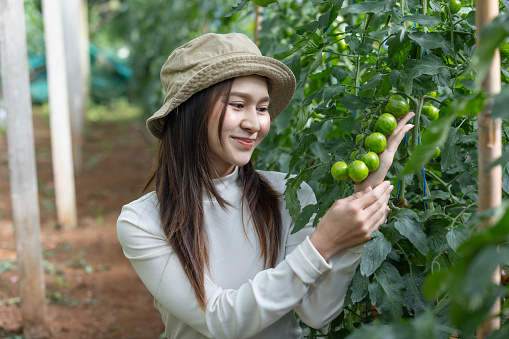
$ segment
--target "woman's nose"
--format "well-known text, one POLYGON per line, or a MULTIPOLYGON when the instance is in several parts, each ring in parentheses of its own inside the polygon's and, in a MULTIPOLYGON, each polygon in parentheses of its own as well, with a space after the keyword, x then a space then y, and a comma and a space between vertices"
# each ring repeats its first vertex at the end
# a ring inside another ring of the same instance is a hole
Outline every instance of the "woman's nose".
POLYGON ((260 128, 260 124, 258 118, 258 114, 256 110, 256 107, 249 107, 245 112, 245 114, 241 123, 241 127, 245 129, 247 129, 253 132, 257 132, 260 128))

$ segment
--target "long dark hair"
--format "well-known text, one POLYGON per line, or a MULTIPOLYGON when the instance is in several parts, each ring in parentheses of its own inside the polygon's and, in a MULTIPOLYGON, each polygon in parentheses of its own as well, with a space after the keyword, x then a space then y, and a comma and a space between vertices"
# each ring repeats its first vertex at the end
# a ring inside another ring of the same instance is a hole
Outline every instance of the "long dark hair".
MULTIPOLYGON (((204 283, 205 269, 209 270, 209 259, 208 242, 204 224, 203 193, 215 197, 219 206, 224 209, 228 208, 228 202, 224 200, 216 190, 211 177, 212 170, 211 151, 209 147, 207 128, 215 103, 222 99, 224 103, 218 126, 218 134, 221 139, 221 130, 225 115, 227 102, 234 79, 228 79, 195 94, 166 116, 154 167, 144 187, 145 191, 154 184, 159 204, 159 210, 162 227, 192 286, 200 306, 205 310, 206 300, 204 283)), ((251 161, 240 168, 238 180, 243 184, 243 192, 241 204, 242 209, 247 204, 261 247, 261 252, 266 268, 275 267, 281 247, 282 234, 281 205, 280 194, 273 189, 268 182, 257 173, 251 161)))

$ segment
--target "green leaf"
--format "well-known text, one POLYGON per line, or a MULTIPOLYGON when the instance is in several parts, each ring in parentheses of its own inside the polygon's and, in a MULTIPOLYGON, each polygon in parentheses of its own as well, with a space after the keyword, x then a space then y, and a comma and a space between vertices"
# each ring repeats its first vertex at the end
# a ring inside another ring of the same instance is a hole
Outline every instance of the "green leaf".
POLYGON ((357 303, 355 302, 360 302, 362 300, 367 296, 368 292, 369 278, 365 276, 362 275, 359 270, 357 270, 354 275, 351 285, 350 284, 350 289, 352 293, 350 297, 352 302, 357 303))
POLYGON ((454 227, 449 230, 446 236, 447 242, 452 249, 456 252, 462 243, 469 239, 472 233, 472 229, 467 228, 469 227, 461 226, 457 226, 459 227, 454 227))
POLYGON ((403 302, 402 291, 404 288, 404 283, 397 269, 391 264, 385 261, 380 268, 374 273, 374 281, 368 287, 370 300, 373 305, 378 304, 377 308, 383 319, 388 320, 395 320, 401 318, 403 311, 402 312, 403 302))
POLYGON ((474 300, 483 296, 484 292, 493 282, 492 277, 496 267, 503 262, 496 245, 491 245, 483 248, 473 259, 474 260, 469 263, 465 278, 466 283, 464 293, 474 300))
POLYGON ((443 37, 441 33, 433 32, 427 32, 429 33, 421 32, 414 32, 409 34, 409 37, 417 42, 420 46, 426 50, 436 49, 442 47, 444 43, 443 37))
POLYGON ((297 28, 296 33, 300 35, 302 35, 307 32, 315 32, 318 27, 319 27, 319 23, 317 21, 313 21, 297 28))
POLYGON ((403 276, 403 281, 405 286, 405 290, 403 294, 405 306, 411 315, 417 315, 425 311, 430 305, 425 299, 422 292, 422 288, 424 281, 422 273, 418 269, 417 267, 413 266, 412 270, 408 273, 403 276))
POLYGON ((327 103, 334 97, 344 92, 344 86, 336 84, 334 85, 333 85, 325 87, 323 94, 323 100, 326 104, 327 103))
POLYGON ((297 232, 301 230, 308 223, 310 219, 313 215, 318 209, 318 205, 314 204, 312 205, 308 205, 303 208, 301 212, 297 218, 295 222, 294 228, 292 230, 292 234, 297 232))
POLYGON ((447 200, 450 198, 450 194, 447 192, 437 190, 433 190, 432 192, 431 190, 431 195, 423 198, 423 201, 427 202, 431 202, 437 199, 446 200, 447 200))
POLYGON ((373 13, 386 12, 390 11, 392 7, 394 7, 396 0, 367 0, 366 2, 362 2, 353 4, 342 9, 340 13, 351 13, 362 14, 373 13))
POLYGON ((249 0, 241 0, 238 4, 231 9, 228 13, 224 15, 224 19, 225 18, 231 17, 234 14, 238 12, 243 9, 246 5, 246 4, 250 2, 249 0))
POLYGON ((506 12, 502 12, 489 24, 483 27, 481 31, 480 38, 481 44, 479 48, 472 59, 470 69, 475 70, 477 74, 475 78, 479 88, 480 88, 481 84, 487 73, 491 63, 495 49, 500 45, 509 34, 509 16, 506 12))
POLYGON ((446 142, 441 153, 441 165, 443 170, 448 169, 452 165, 456 158, 458 154, 459 147, 457 143, 459 136, 459 127, 451 128, 449 131, 448 137, 446 142))
POLYGON ((343 70, 343 67, 337 66, 332 69, 332 74, 337 80, 340 83, 346 79, 348 77, 349 73, 343 70))
POLYGON ((503 87, 500 93, 494 96, 494 99, 491 114, 492 119, 500 118, 504 119, 508 119, 509 117, 509 111, 507 108, 507 104, 509 101, 509 86, 505 85, 507 86, 503 87))
POLYGON ((395 228, 399 231, 401 235, 405 236, 417 249, 421 254, 426 255, 428 250, 428 246, 426 242, 426 235, 421 228, 417 220, 408 218, 405 219, 400 221, 399 220, 395 222, 395 228))
POLYGON ((375 73, 374 75, 370 77, 366 84, 362 85, 360 88, 360 90, 367 90, 372 88, 378 84, 379 84, 382 77, 383 76, 379 73, 375 73))
POLYGON ((302 67, 300 66, 301 53, 297 53, 292 56, 292 58, 284 60, 283 62, 289 67, 295 76, 297 82, 300 82, 300 76, 302 67))
POLYGON ((381 232, 377 230, 371 234, 375 237, 370 241, 365 244, 365 251, 362 257, 360 265, 360 272, 365 276, 371 276, 380 266, 392 249, 392 244, 387 240, 381 232))
POLYGON ((417 14, 415 15, 410 15, 404 16, 403 15, 402 20, 406 21, 410 21, 418 23, 420 25, 427 27, 436 27, 441 21, 439 16, 433 16, 422 14, 417 14))
POLYGON ((442 270, 438 270, 427 276, 424 283, 423 288, 423 292, 425 297, 429 300, 434 300, 442 297, 449 289, 452 277, 452 274, 442 270))
POLYGON ((422 144, 414 149, 411 156, 408 160, 402 172, 403 176, 409 174, 419 169, 431 159, 435 151, 435 147, 443 146, 449 134, 449 130, 452 124, 456 119, 456 115, 451 113, 448 115, 441 117, 430 125, 426 131, 422 134, 422 144))
POLYGON ((394 37, 390 38, 387 42, 388 48, 388 55, 391 61, 395 63, 398 67, 403 64, 404 64, 408 57, 408 55, 412 47, 412 41, 405 35, 403 39, 400 39, 400 37, 394 37))
POLYGON ((368 107, 370 102, 369 103, 369 98, 366 98, 354 95, 350 94, 352 95, 347 95, 341 99, 341 101, 346 109, 352 111, 358 110, 362 110, 368 107))
MULTIPOLYGON (((410 73, 409 73, 407 81, 413 78, 415 78, 424 74, 431 75, 435 75, 440 74, 440 69, 442 69, 446 66, 443 64, 443 60, 434 55, 427 55, 420 59, 413 65, 412 65, 410 73)), ((410 65, 406 65, 405 68, 408 69, 410 65)), ((410 62, 414 60, 410 60, 410 62)))

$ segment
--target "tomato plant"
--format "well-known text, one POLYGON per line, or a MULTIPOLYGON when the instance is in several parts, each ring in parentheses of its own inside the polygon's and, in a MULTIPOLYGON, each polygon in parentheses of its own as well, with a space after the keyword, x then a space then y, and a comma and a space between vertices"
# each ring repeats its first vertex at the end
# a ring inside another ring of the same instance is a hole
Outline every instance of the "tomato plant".
MULTIPOLYGON (((262 52, 285 62, 297 76, 298 88, 292 105, 274 122, 271 133, 260 147, 256 160, 258 166, 288 172, 294 175, 288 179, 285 199, 298 231, 315 215, 315 224, 336 199, 352 193, 352 181, 334 180, 330 170, 337 161, 356 163, 367 152, 366 143, 378 127, 376 123, 385 112, 398 117, 411 110, 417 113, 413 119, 414 128, 399 148, 394 162, 387 176, 395 186, 389 219, 365 246, 365 252, 345 300, 344 312, 329 325, 327 337, 378 338, 439 338, 457 334, 470 337, 498 295, 504 302, 506 293, 491 284, 490 268, 509 261, 504 251, 496 252, 494 248, 507 240, 508 213, 494 228, 484 232, 475 230, 481 217, 477 212, 477 113, 485 107, 486 99, 479 85, 495 47, 505 45, 509 32, 509 20, 506 1, 501 1, 501 14, 483 33, 484 49, 476 50, 475 6, 471 0, 440 1, 396 0, 361 1, 326 0, 300 1, 280 0, 265 11, 260 38, 262 52), (304 180, 311 185, 317 196, 318 204, 301 209, 296 193, 304 180), (384 326, 357 328, 375 320, 384 326), (295 30, 293 34, 277 34, 289 28, 295 30), (370 312, 376 304, 376 317, 370 312)), ((509 97, 507 56, 502 55, 502 92, 493 98, 492 117, 505 118, 509 116, 504 106, 509 97)), ((503 198, 507 200, 509 192, 508 148, 509 126, 504 120, 502 138, 505 153, 498 162, 503 166, 503 198)), ((316 330, 310 329, 310 336, 324 336, 316 330)), ((501 337, 508 333, 507 327, 501 327, 501 337)), ((506 204, 498 211, 503 215, 506 204)))

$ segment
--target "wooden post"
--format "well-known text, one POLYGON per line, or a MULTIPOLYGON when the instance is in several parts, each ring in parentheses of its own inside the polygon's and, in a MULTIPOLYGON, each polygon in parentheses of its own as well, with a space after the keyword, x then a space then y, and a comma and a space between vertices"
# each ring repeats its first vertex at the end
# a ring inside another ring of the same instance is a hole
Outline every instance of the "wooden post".
MULTIPOLYGON (((486 170, 490 164, 502 155, 501 119, 492 120, 491 115, 492 98, 490 98, 488 103, 483 111, 478 114, 478 139, 479 143, 478 156, 479 163, 478 194, 478 210, 480 212, 500 206, 502 201, 502 167, 499 165, 487 172, 486 170)), ((490 68, 486 77, 483 81, 483 87, 489 98, 500 92, 501 86, 500 53, 497 49, 491 62, 490 68)), ((478 32, 487 24, 491 22, 499 13, 499 0, 485 0, 476 2, 476 24, 478 32)), ((477 338, 485 338, 492 332, 500 327, 500 320, 498 315, 500 312, 500 300, 497 298, 490 312, 488 320, 478 328, 477 334, 477 338)), ((500 271, 498 267, 493 276, 493 280, 496 284, 500 284, 500 271)), ((495 221, 490 218, 479 225, 479 228, 489 227, 495 221)), ((477 47, 482 48, 482 42, 479 38, 478 33, 477 47)))
POLYGON ((0 0, 0 49, 3 98, 7 115, 7 136, 13 220, 17 253, 20 295, 22 300, 21 307, 23 322, 23 334, 25 338, 49 338, 49 329, 46 318, 45 285, 42 264, 42 256, 40 236, 40 217, 34 143, 31 102, 30 94, 24 9, 24 2, 19 0, 0 0))
POLYGON ((254 41, 256 45, 259 45, 260 42, 258 36, 259 32, 261 29, 262 17, 263 11, 263 7, 259 6, 255 6, 255 11, 254 30, 254 41))
POLYGON ((85 121, 86 116, 86 112, 89 95, 90 63, 89 38, 88 11, 87 0, 81 0, 80 23, 80 52, 81 56, 80 58, 83 83, 84 83, 83 91, 84 103, 84 108, 83 117, 85 121))
POLYGON ((48 79, 50 115, 50 121, 52 156, 57 213, 57 223, 63 227, 75 227, 77 223, 77 218, 74 173, 72 151, 72 145, 68 99, 65 52, 64 51, 64 37, 62 21, 62 5, 61 0, 42 0, 43 13, 48 79))
POLYGON ((82 150, 83 128, 85 105, 85 84, 81 68, 83 64, 81 60, 82 56, 81 47, 81 40, 83 36, 81 33, 82 18, 81 9, 81 0, 62 0, 62 8, 65 46, 66 66, 69 106, 71 125, 71 132, 73 155, 74 170, 79 173, 82 168, 82 150))

